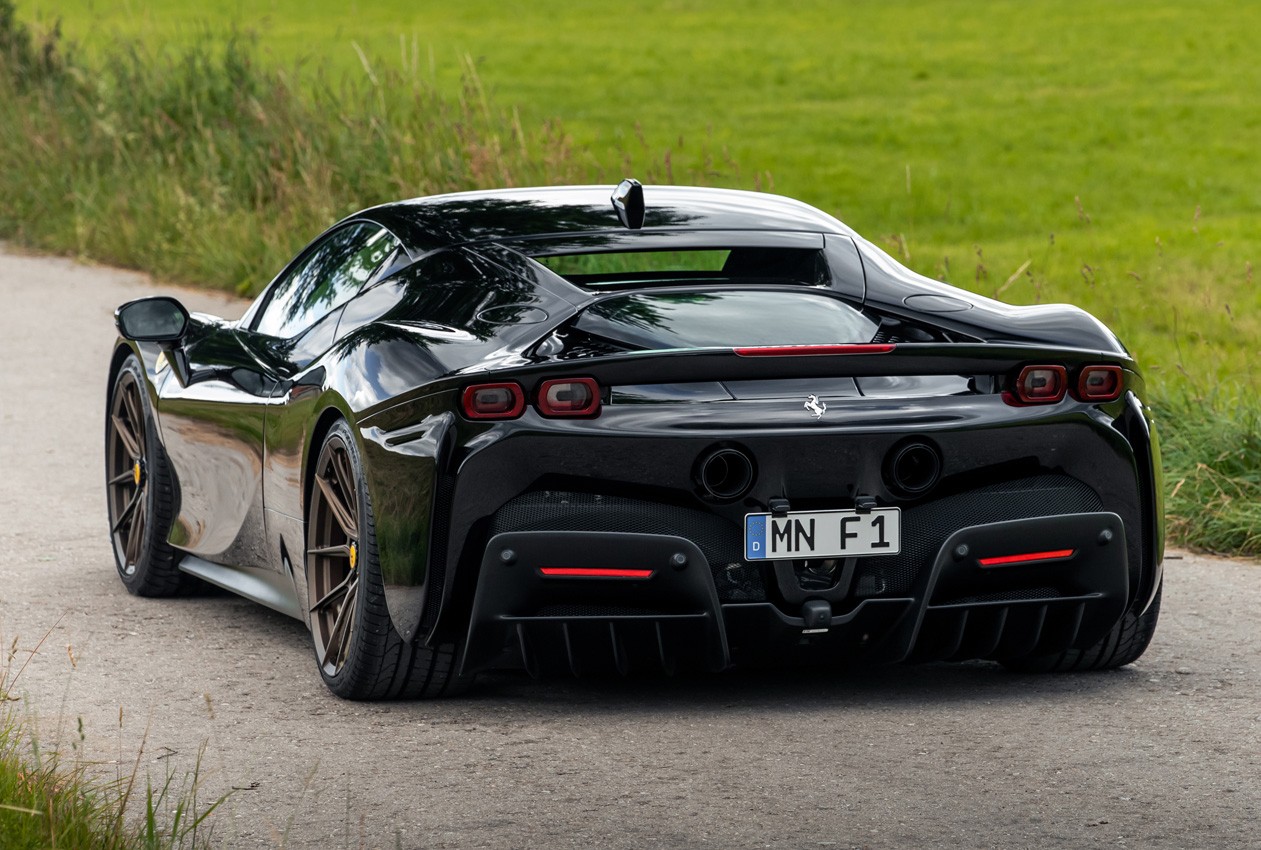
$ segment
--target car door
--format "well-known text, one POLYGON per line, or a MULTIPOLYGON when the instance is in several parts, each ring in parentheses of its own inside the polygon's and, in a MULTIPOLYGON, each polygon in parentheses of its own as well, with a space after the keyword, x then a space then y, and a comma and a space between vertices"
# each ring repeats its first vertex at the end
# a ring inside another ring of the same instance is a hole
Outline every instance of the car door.
POLYGON ((267 533, 264 491, 265 429, 269 408, 292 387, 295 378, 333 343, 340 306, 356 293, 373 269, 362 270, 376 249, 368 247, 381 227, 357 221, 337 228, 316 241, 274 281, 240 325, 217 324, 186 346, 188 382, 172 380, 164 382, 160 407, 165 447, 176 474, 179 508, 171 533, 172 543, 211 562, 241 567, 279 568, 278 550, 267 533))
POLYGON ((288 528, 286 549, 295 555, 301 551, 300 528, 302 517, 302 463, 304 443, 324 394, 324 356, 336 342, 343 306, 368 284, 399 247, 399 241, 386 229, 374 223, 359 221, 337 229, 310 250, 308 261, 292 273, 292 283, 278 287, 267 305, 263 306, 250 330, 241 332, 243 344, 276 379, 264 418, 263 499, 268 523, 281 533, 288 528))

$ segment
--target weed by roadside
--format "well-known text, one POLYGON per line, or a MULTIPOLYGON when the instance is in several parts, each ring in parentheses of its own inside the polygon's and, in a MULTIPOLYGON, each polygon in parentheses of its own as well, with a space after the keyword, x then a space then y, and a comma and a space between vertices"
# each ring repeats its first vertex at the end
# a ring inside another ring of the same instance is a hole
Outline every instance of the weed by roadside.
POLYGON ((15 638, 0 661, 0 836, 4 850, 43 850, 50 847, 72 850, 158 850, 208 847, 211 829, 207 820, 225 798, 206 804, 198 798, 202 753, 189 773, 181 777, 169 766, 157 781, 141 771, 143 740, 129 774, 102 781, 78 752, 84 736, 82 724, 68 754, 61 745, 48 746, 15 709, 20 701, 13 691, 27 664, 40 650, 52 628, 34 648, 23 651, 15 638))
POLYGON ((1261 556, 1261 416, 1254 402, 1217 392, 1197 393, 1186 390, 1163 399, 1157 406, 1167 489, 1166 509, 1168 538, 1175 543, 1216 552, 1255 557, 1261 556))

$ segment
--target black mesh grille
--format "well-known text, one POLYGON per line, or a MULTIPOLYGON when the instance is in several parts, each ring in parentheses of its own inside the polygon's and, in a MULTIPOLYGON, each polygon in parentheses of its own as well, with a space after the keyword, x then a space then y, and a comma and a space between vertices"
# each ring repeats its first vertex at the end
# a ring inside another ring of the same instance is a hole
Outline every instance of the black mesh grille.
POLYGON ((1032 587, 974 595, 950 600, 939 604, 970 604, 990 602, 1003 602, 1026 601, 1040 599, 1060 598, 1063 594, 1059 590, 1049 587, 1032 587))
POLYGON ((921 569, 927 568, 944 541, 955 531, 968 526, 1036 517, 1099 511, 1102 503, 1096 493, 1082 482, 1064 475, 1043 475, 1009 482, 989 485, 920 505, 903 508, 901 522, 902 552, 895 556, 859 559, 856 571, 855 594, 860 597, 905 593, 910 590, 921 569))
POLYGON ((717 516, 693 509, 614 496, 554 491, 542 491, 525 494, 505 504, 495 515, 490 534, 520 531, 591 531, 681 536, 695 543, 705 556, 712 571, 720 601, 763 601, 765 592, 759 569, 743 561, 741 528, 717 516))
POLYGON ((533 616, 544 617, 578 617, 591 616, 596 617, 619 616, 643 616, 658 613, 648 609, 644 609, 605 605, 566 604, 545 606, 537 611, 533 616))

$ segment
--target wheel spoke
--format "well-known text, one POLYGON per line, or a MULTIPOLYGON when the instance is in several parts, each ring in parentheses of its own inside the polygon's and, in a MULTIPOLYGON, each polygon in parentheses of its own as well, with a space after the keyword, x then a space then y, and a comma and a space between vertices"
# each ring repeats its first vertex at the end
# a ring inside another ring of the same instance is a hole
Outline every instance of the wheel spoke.
POLYGON ((144 449, 144 421, 137 388, 132 384, 123 392, 123 401, 127 410, 128 418, 134 429, 133 433, 139 449, 137 457, 142 456, 144 449))
POLYGON ((125 561, 129 564, 138 561, 145 528, 145 513, 143 509, 138 509, 127 531, 127 537, 125 549, 125 561))
POLYGON ((356 573, 352 572, 346 576, 344 580, 326 594, 312 606, 309 613, 314 613, 329 606, 335 601, 335 597, 341 597, 345 595, 356 578, 356 573))
POLYGON ((141 500, 143 493, 143 488, 137 488, 131 499, 120 515, 111 529, 111 534, 116 534, 123 525, 131 516, 136 509, 141 500))
POLYGON ((336 660, 340 660, 340 655, 334 658, 334 652, 340 652, 349 626, 355 601, 357 597, 357 580, 347 589, 344 600, 339 609, 333 625, 329 632, 322 664, 326 666, 336 660))
POLYGON ((129 468, 121 472, 116 476, 108 480, 107 486, 117 486, 123 484, 132 484, 134 487, 134 479, 135 475, 133 469, 129 468))
POLYGON ((354 476, 349 464, 349 457, 345 451, 334 451, 332 459, 340 487, 344 496, 344 503, 351 516, 355 515, 357 508, 357 493, 354 476))
POLYGON ((356 524, 351 514, 339 495, 334 490, 332 486, 324 476, 316 476, 317 484, 337 522, 341 527, 346 536, 352 538, 357 537, 357 529, 356 524))
POLYGON ((111 420, 114 426, 115 431, 123 442, 130 456, 137 459, 141 456, 142 448, 136 437, 133 433, 128 423, 116 413, 111 415, 111 420))
POLYGON ((337 661, 343 663, 348 656, 350 643, 353 636, 356 622, 356 616, 355 611, 357 599, 357 590, 358 584, 356 583, 348 594, 345 605, 350 611, 347 622, 342 631, 338 647, 337 661))
POLYGON ((350 548, 349 544, 341 544, 308 550, 308 555, 314 555, 337 556, 349 559, 350 555, 350 548))

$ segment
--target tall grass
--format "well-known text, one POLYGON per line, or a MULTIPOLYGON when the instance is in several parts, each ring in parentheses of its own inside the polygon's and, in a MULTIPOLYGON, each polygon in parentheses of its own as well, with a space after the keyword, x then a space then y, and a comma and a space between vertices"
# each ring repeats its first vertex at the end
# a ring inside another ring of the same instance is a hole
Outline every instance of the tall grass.
POLYGON ((22 672, 44 641, 31 650, 15 672, 14 665, 20 654, 16 638, 0 663, 0 846, 6 850, 45 850, 58 847, 67 850, 167 850, 208 847, 212 829, 207 820, 225 798, 205 804, 198 798, 201 752, 192 770, 182 778, 169 766, 157 781, 146 774, 141 781, 142 742, 130 772, 104 781, 80 755, 84 737, 81 721, 69 753, 59 743, 49 747, 14 708, 19 699, 11 694, 22 672))
POLYGON ((1254 400, 1242 400, 1225 393, 1182 390, 1161 400, 1157 407, 1168 496, 1166 502, 1169 538, 1177 543, 1217 552, 1261 558, 1261 415, 1254 400))
POLYGON ((0 7, 0 188, 0 233, 31 245, 148 270, 166 278, 251 293, 258 291, 305 241, 350 212, 386 200, 482 187, 588 182, 600 174, 594 162, 574 150, 559 124, 525 127, 514 112, 491 105, 469 60, 459 90, 448 95, 426 80, 415 51, 385 68, 362 56, 363 75, 332 80, 321 69, 283 71, 258 63, 253 39, 241 33, 208 36, 180 53, 152 52, 141 44, 122 45, 87 66, 65 52, 56 29, 37 40, 13 19, 10 0, 2 0, 0 7))

